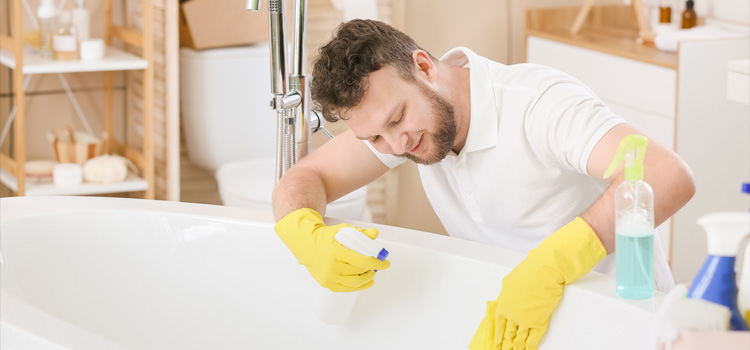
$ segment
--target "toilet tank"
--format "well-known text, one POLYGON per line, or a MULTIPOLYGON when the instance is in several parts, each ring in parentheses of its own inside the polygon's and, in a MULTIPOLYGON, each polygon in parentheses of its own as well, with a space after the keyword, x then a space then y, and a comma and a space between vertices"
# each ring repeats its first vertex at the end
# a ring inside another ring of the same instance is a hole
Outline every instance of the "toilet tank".
POLYGON ((271 99, 269 51, 267 42, 249 46, 197 51, 187 48, 180 48, 180 101, 187 153, 192 163, 215 172, 221 164, 246 159, 274 157, 276 137, 276 114, 269 106, 271 99))

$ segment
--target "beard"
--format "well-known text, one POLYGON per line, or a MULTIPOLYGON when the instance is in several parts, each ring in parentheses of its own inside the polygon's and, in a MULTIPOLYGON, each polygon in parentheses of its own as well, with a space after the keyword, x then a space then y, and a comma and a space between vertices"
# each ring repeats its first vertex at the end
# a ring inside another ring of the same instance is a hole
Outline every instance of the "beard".
POLYGON ((411 160, 416 163, 424 165, 429 165, 437 163, 444 159, 452 149, 457 135, 457 131, 454 108, 445 98, 422 82, 416 82, 422 92, 430 101, 431 105, 430 112, 434 116, 437 129, 436 133, 426 132, 423 136, 423 142, 429 141, 424 136, 431 136, 432 144, 424 143, 424 149, 433 153, 427 154, 423 158, 409 153, 398 154, 411 160))

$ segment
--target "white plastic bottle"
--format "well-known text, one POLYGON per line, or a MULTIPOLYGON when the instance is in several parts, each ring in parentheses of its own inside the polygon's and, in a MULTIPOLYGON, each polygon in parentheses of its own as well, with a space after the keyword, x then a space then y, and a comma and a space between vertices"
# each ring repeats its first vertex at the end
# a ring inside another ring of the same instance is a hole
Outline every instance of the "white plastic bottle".
MULTIPOLYGON (((335 325, 345 322, 349 317, 359 296, 359 292, 333 292, 326 288, 321 288, 315 306, 315 313, 321 322, 331 325, 335 325)), ((351 227, 343 227, 337 233, 335 237, 336 241, 360 254, 375 257, 382 261, 386 259, 388 255, 388 251, 376 242, 361 232, 351 227)))
POLYGON ((643 161, 648 141, 643 135, 628 135, 621 141, 614 159, 603 177, 608 178, 618 167, 623 157, 625 161, 625 180, 618 187, 615 194, 615 229, 616 243, 615 250, 617 270, 616 279, 617 295, 625 299, 638 300, 652 298, 654 290, 654 195, 650 185, 643 181, 643 161))
POLYGON ((77 0, 77 8, 72 10, 72 23, 75 28, 77 32, 78 42, 81 43, 88 39, 90 35, 90 19, 89 10, 84 7, 84 0, 77 0))

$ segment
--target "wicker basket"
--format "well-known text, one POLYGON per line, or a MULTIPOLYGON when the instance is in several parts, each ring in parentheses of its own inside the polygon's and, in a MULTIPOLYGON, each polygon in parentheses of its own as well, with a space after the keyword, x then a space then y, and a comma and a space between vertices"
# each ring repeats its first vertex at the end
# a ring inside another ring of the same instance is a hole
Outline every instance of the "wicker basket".
POLYGON ((98 138, 82 132, 74 132, 72 128, 68 127, 64 127, 54 132, 49 132, 47 136, 52 145, 55 158, 58 163, 76 163, 83 165, 89 159, 103 154, 104 143, 103 138, 98 138))

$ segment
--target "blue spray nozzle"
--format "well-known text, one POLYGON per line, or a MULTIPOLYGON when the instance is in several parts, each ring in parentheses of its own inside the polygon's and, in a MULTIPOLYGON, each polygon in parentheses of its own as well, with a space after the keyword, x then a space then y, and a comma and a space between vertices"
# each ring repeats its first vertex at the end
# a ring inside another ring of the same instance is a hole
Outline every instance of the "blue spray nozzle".
POLYGON ((742 183, 742 187, 741 188, 742 192, 746 194, 750 194, 750 183, 746 182, 744 183, 742 183))
POLYGON ((383 261, 388 257, 389 253, 384 247, 378 254, 377 257, 378 260, 383 261))

